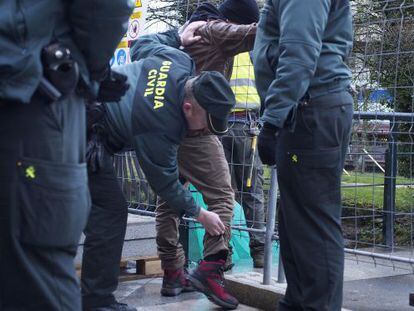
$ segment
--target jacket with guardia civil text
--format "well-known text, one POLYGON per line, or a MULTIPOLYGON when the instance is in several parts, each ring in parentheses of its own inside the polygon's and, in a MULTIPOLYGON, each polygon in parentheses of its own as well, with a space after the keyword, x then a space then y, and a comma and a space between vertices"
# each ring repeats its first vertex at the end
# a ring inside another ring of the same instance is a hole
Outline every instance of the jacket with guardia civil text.
POLYGON ((179 50, 180 40, 176 31, 171 31, 165 33, 143 36, 132 45, 131 52, 132 63, 113 69, 128 76, 131 87, 119 103, 106 103, 107 119, 106 125, 109 129, 109 138, 114 145, 122 145, 134 148, 140 165, 152 189, 174 209, 178 215, 186 214, 192 216, 198 216, 200 210, 189 191, 180 183, 177 160, 178 147, 187 132, 187 124, 182 109, 184 98, 184 87, 189 77, 195 74, 195 65, 191 58, 185 53, 179 50))

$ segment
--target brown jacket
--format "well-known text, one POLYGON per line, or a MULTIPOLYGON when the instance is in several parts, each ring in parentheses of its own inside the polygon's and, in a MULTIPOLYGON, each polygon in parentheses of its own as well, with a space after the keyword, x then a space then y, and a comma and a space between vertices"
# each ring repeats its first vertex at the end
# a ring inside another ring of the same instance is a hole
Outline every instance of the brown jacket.
POLYGON ((228 80, 231 78, 234 56, 240 53, 252 50, 254 43, 257 28, 256 24, 244 25, 238 25, 219 20, 216 20, 208 22, 197 31, 194 35, 199 35, 203 38, 196 43, 185 48, 185 51, 192 57, 196 64, 196 68, 197 74, 203 71, 217 71, 225 75, 228 80))

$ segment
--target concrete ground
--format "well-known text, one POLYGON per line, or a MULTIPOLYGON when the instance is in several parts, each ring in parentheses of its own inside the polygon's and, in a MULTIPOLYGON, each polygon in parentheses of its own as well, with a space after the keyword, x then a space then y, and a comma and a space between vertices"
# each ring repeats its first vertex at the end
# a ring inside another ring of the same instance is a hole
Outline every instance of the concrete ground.
MULTIPOLYGON (((147 311, 180 311, 195 310, 199 311, 212 310, 221 310, 207 299, 203 294, 195 292, 191 293, 184 293, 177 297, 162 297, 160 294, 160 290, 162 282, 162 278, 156 278, 152 279, 146 279, 121 283, 116 293, 117 298, 122 302, 136 307, 139 311, 143 310, 147 311)), ((237 310, 248 311, 253 311, 257 309, 242 305, 241 304, 237 310)))
MULTIPOLYGON (((390 267, 390 262, 385 260, 376 260, 375 263, 372 259, 362 258, 357 258, 351 255, 347 255, 345 272, 344 293, 344 307, 352 310, 371 311, 414 311, 414 307, 409 307, 409 294, 414 292, 414 267, 403 264, 396 264, 390 267)), ((410 258, 409 255, 404 257, 410 258)))
MULTIPOLYGON (((344 308, 357 311, 414 311, 414 307, 408 306, 409 294, 414 291, 414 274, 409 270, 410 266, 402 266, 390 267, 381 265, 390 263, 377 261, 375 265, 372 259, 357 258, 348 254, 346 261, 344 289, 344 308)), ((141 310, 165 310, 172 311, 195 310, 199 311, 208 310, 220 310, 200 293, 187 293, 171 298, 161 297, 159 293, 162 282, 162 278, 155 278, 121 283, 116 294, 121 301, 134 306, 141 310)), ((251 262, 246 261, 238 263, 231 274, 242 280, 249 282, 255 277, 257 284, 261 282, 261 269, 251 269, 251 262)), ((241 304, 238 310, 259 310, 241 304)), ((276 277, 277 265, 274 265, 273 275, 276 277)))
MULTIPOLYGON (((357 257, 347 254, 346 259, 344 285, 344 308, 357 311, 414 311, 414 307, 409 306, 409 294, 414 292, 414 267, 407 264, 396 263, 392 264, 389 260, 375 260, 365 257, 357 257)), ((116 294, 119 299, 136 307, 140 310, 162 310, 175 311, 194 310, 201 311, 218 309, 200 293, 187 293, 175 298, 162 298, 159 293, 162 282, 161 278, 155 278, 121 283, 116 294)), ((124 246, 123 257, 135 256, 138 248, 141 256, 156 255, 155 242, 155 227, 151 218, 130 216, 127 234, 127 242, 124 246)), ((252 269, 252 260, 244 260, 237 263, 230 276, 240 281, 245 281, 259 287, 262 281, 261 269, 252 269)), ((394 250, 394 255, 406 258, 414 258, 414 252, 406 252, 402 250, 394 250)), ((278 259, 274 257, 272 275, 276 279, 278 259)), ((259 310, 245 306, 240 306, 239 310, 259 310)), ((252 299, 258 299, 253 292, 248 292, 252 299)), ((368 248, 364 251, 373 251, 368 248)), ((273 305, 268 307, 273 310, 273 305)))

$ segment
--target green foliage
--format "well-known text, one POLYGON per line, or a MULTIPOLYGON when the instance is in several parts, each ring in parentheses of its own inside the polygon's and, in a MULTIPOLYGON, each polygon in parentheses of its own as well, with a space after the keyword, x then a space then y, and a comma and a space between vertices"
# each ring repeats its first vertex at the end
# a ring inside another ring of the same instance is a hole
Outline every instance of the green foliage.
MULTIPOLYGON (((384 189, 381 185, 376 187, 363 187, 347 188, 343 188, 342 193, 342 201, 344 206, 350 207, 354 207, 363 209, 369 213, 371 213, 375 210, 383 210, 383 197, 384 189)), ((414 188, 409 186, 402 188, 396 188, 396 212, 408 212, 410 213, 414 211, 414 188)))
MULTIPOLYGON (((345 173, 342 180, 342 201, 344 206, 363 209, 368 214, 376 210, 383 210, 384 192, 384 188, 382 185, 384 182, 384 175, 377 173, 356 173, 348 177, 345 173)), ((397 187, 396 192, 396 212, 414 212, 414 187, 413 180, 398 176, 396 180, 397 187)))

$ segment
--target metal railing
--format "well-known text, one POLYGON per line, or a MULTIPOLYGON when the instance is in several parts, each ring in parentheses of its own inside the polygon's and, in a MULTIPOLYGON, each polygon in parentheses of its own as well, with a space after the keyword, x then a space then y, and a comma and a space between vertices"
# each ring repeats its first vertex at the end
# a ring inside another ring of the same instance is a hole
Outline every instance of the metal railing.
MULTIPOLYGON (((348 64, 353 72, 353 83, 356 93, 353 131, 342 182, 343 202, 343 230, 346 243, 345 251, 350 254, 381 260, 384 265, 394 266, 396 262, 414 265, 414 259, 414 98, 414 2, 405 0, 351 0, 354 17, 355 40, 353 53, 348 64)), ((127 153, 116 157, 115 163, 122 186, 130 205, 130 212, 154 217, 157 199, 145 179, 133 154, 127 153)), ((170 27, 177 27, 185 22, 196 6, 205 1, 198 0, 162 0, 149 2, 147 22, 151 32, 162 31, 170 27)), ((257 229, 257 223, 247 223, 242 219, 236 219, 232 227, 235 230, 252 232, 266 236, 266 257, 265 282, 269 281, 269 250, 271 246, 270 237, 277 240, 277 230, 273 230, 272 224, 275 219, 276 211, 269 208, 275 206, 276 195, 271 178, 274 173, 270 168, 264 168, 263 197, 266 215, 266 229, 257 229)), ((238 163, 233 160, 228 162, 231 169, 240 166, 251 167, 251 163, 238 163)), ((235 187, 236 197, 240 198, 239 203, 243 207, 243 190, 235 187)), ((217 4, 222 1, 210 1, 217 4)), ((264 1, 257 1, 261 6, 264 1)))

